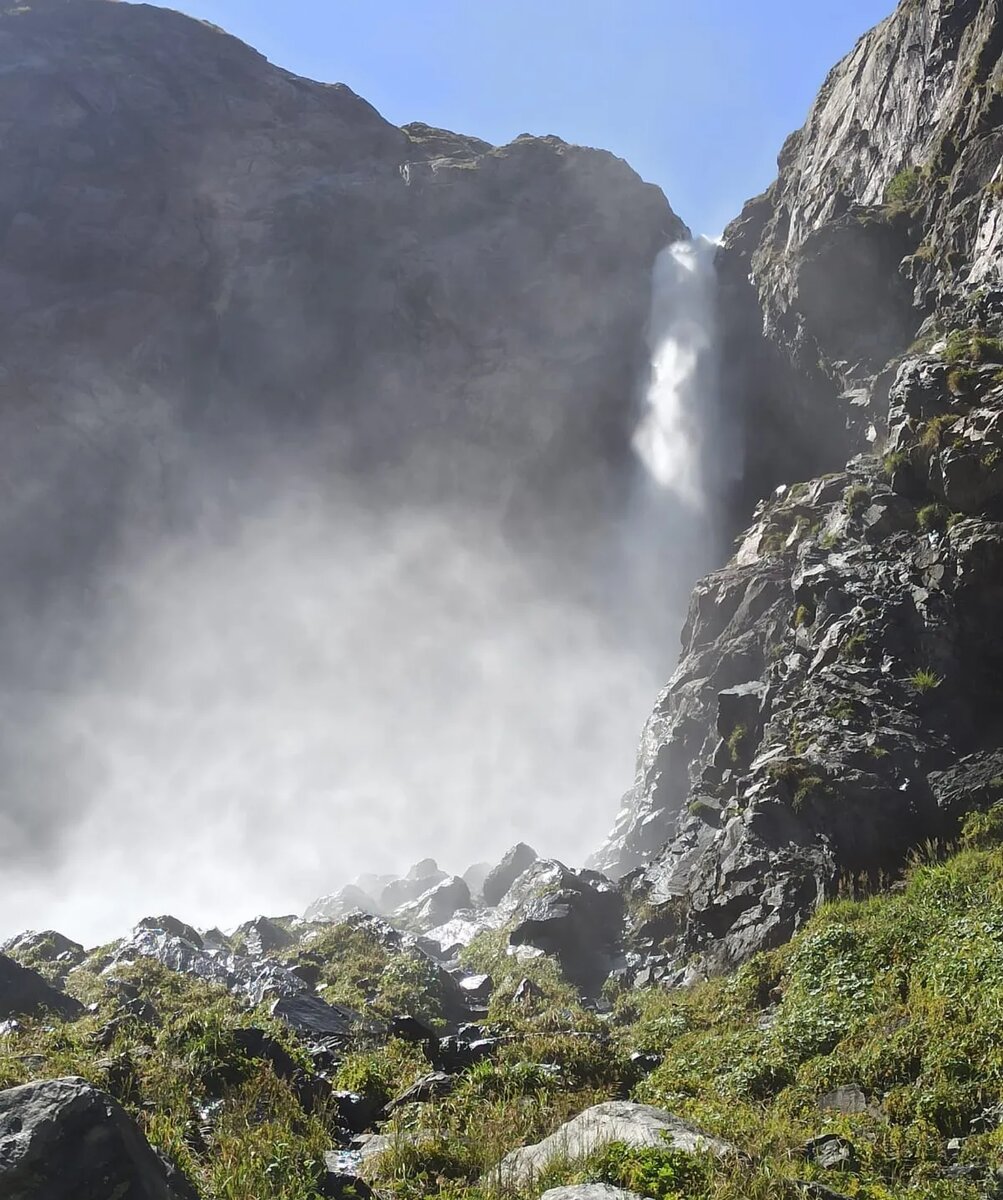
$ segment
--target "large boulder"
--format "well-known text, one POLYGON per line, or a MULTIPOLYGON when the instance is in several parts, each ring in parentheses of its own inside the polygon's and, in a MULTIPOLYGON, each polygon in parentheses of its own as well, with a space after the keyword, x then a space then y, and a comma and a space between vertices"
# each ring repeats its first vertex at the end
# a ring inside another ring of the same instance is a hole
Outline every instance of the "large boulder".
POLYGON ((21 965, 5 955, 0 954, 0 1017, 32 1016, 47 1013, 67 1019, 78 1017, 84 1010, 79 1001, 51 986, 39 973, 21 965))
MULTIPOLYGON (((310 904, 304 914, 305 921, 325 921, 336 922, 343 919, 353 912, 360 912, 372 915, 382 915, 382 908, 373 897, 357 885, 349 884, 334 893, 319 898, 310 904)), ((388 880, 381 885, 381 889, 387 885, 388 880)))
POLYGON ((193 1188, 176 1169, 165 1166, 135 1124, 113 1099, 80 1078, 70 1077, 23 1085, 0 1092, 0 1195, 10 1200, 198 1200, 193 1188))
POLYGON ((582 1159, 603 1146, 616 1141, 630 1146, 669 1149, 723 1156, 737 1152, 735 1147, 660 1109, 627 1101, 611 1101, 594 1106, 570 1120, 541 1142, 514 1150, 505 1156, 498 1171, 503 1182, 516 1187, 528 1184, 554 1161, 563 1158, 573 1161, 582 1159))
POLYGON ((482 885, 481 892, 484 903, 490 906, 497 905, 504 897, 520 874, 531 866, 537 859, 537 853, 525 843, 519 843, 508 851, 499 863, 489 872, 482 885))
POLYGON ((458 876, 447 876, 409 903, 401 905, 391 915, 393 921, 403 927, 425 932, 449 922, 459 910, 469 909, 471 902, 471 895, 466 882, 458 876))
POLYGON ((596 990, 606 978, 618 953, 623 929, 624 901, 620 890, 599 872, 571 870, 555 860, 537 860, 519 879, 505 897, 505 911, 511 915, 510 944, 514 947, 526 946, 556 957, 568 978, 587 991, 596 990))

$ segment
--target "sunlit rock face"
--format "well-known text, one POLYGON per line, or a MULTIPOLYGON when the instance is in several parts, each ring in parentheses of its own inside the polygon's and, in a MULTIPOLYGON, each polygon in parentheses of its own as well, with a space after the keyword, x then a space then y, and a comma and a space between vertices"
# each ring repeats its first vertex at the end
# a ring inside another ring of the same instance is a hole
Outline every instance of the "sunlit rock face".
POLYGON ((743 522, 751 505, 778 482, 840 467, 850 452, 866 448, 884 417, 890 376, 881 374, 887 362, 907 350, 924 318, 958 312, 968 292, 1001 284, 1003 222, 999 199, 1003 134, 999 80, 1003 36, 997 6, 990 0, 905 3, 861 39, 852 52, 831 71, 801 130, 791 135, 779 155, 777 180, 728 227, 719 259, 725 327, 726 393, 747 430, 744 490, 736 497, 736 527, 743 522))

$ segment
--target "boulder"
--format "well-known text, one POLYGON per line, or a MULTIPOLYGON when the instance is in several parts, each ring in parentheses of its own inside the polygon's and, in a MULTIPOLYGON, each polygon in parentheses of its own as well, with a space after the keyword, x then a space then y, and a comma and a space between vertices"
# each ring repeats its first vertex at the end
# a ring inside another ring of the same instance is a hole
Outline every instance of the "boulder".
POLYGON ((415 864, 404 878, 391 881, 383 890, 379 898, 379 904, 383 911, 389 913, 417 899, 448 878, 447 874, 439 869, 434 859, 428 858, 415 864))
POLYGON ((735 1147, 660 1109, 627 1101, 611 1101, 589 1108, 563 1125, 553 1134, 539 1143, 514 1150, 505 1156, 500 1165, 500 1177, 505 1184, 516 1187, 528 1184, 554 1160, 565 1158, 573 1161, 584 1158, 600 1147, 614 1141, 637 1147, 649 1147, 680 1150, 693 1153, 709 1153, 721 1157, 738 1152, 735 1147))
POLYGON ((20 1016, 33 1016, 48 1012, 65 1019, 72 1019, 84 1013, 84 1006, 77 1000, 51 986, 39 973, 21 965, 5 955, 0 954, 0 1018, 10 1018, 20 1016))
POLYGON ((559 863, 538 861, 520 877, 518 887, 511 888, 504 901, 508 904, 518 889, 521 893, 513 915, 516 922, 510 933, 510 944, 515 947, 530 947, 557 958, 568 978, 587 991, 600 986, 611 970, 623 932, 624 903, 622 894, 607 878, 593 871, 571 871, 559 863))
POLYGON ((112 1098, 79 1078, 71 1077, 27 1084, 0 1092, 0 1192, 6 1200, 151 1200, 197 1200, 196 1193, 184 1176, 161 1161, 135 1124, 112 1098))
POLYGON ((247 956, 260 957, 272 951, 283 949, 294 944, 295 938, 278 922, 262 915, 252 921, 246 922, 237 928, 234 934, 234 943, 239 946, 242 941, 247 956))
POLYGON ((497 905, 505 896, 518 876, 535 862, 538 856, 534 850, 524 843, 519 843, 506 853, 502 860, 486 875, 481 888, 481 895, 484 903, 489 906, 497 905))
POLYGON ((366 892, 356 885, 347 885, 339 891, 316 900, 305 910, 304 919, 308 921, 340 921, 353 912, 358 911, 373 915, 382 915, 381 906, 366 892))
POLYGON ((425 1103, 449 1094, 456 1086, 457 1080, 455 1076, 437 1070, 422 1077, 402 1093, 395 1097, 386 1105, 385 1112, 387 1116, 401 1106, 416 1103, 425 1103))
POLYGON ((541 1200, 644 1200, 639 1194, 605 1184, 581 1184, 550 1189, 542 1195, 541 1200))
POLYGON ((475 863, 466 869, 462 877, 467 884, 473 899, 478 901, 482 899, 483 884, 493 868, 491 863, 475 863))
POLYGON ((451 919, 459 910, 469 908, 472 901, 468 887, 462 878, 454 876, 444 878, 413 900, 396 908, 391 915, 392 920, 404 927, 424 932, 443 925, 451 919))
POLYGON ((271 1015, 282 1021, 300 1035, 312 1039, 349 1038, 363 1025, 362 1015, 344 1006, 330 1004, 315 995, 302 993, 294 995, 279 997, 271 1006, 271 1015))
POLYGON ((360 1177, 350 1170, 345 1169, 342 1152, 332 1151, 325 1153, 325 1170, 321 1185, 321 1195, 331 1200, 369 1200, 375 1195, 369 1185, 360 1177))

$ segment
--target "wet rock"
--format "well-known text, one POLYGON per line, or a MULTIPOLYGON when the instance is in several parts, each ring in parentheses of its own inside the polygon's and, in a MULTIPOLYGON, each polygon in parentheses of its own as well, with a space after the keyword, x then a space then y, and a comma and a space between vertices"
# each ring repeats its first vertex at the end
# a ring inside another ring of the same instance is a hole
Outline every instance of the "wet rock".
POLYGON ((255 920, 244 923, 235 931, 234 941, 238 946, 243 944, 245 953, 251 957, 260 957, 273 951, 284 949, 294 944, 296 938, 278 922, 260 915, 255 920))
POLYGON ((281 996, 271 1005, 271 1015, 282 1021, 302 1036, 314 1039, 348 1039, 365 1024, 360 1014, 344 1006, 330 1004, 314 995, 302 993, 289 996, 281 996))
POLYGON ((47 930, 42 932, 26 931, 0 945, 0 951, 24 965, 34 969, 44 968, 42 972, 50 983, 61 986, 70 970, 85 959, 84 947, 55 930, 47 930))
POLYGON ((501 1179, 512 1187, 525 1184, 541 1173, 553 1160, 565 1157, 574 1161, 585 1157, 596 1149, 612 1141, 622 1142, 629 1146, 666 1148, 694 1152, 706 1152, 721 1156, 737 1153, 735 1147, 660 1109, 627 1101, 611 1101, 588 1109, 563 1125, 553 1134, 539 1143, 512 1151, 503 1159, 499 1169, 501 1179))
POLYGON ((445 962, 450 962, 457 958, 461 950, 470 944, 477 935, 493 927, 493 923, 472 912, 460 912, 444 924, 430 928, 425 933, 425 938, 436 946, 436 955, 445 962))
POLYGON ((370 1200, 374 1195, 373 1191, 361 1177, 344 1169, 341 1153, 328 1151, 325 1155, 325 1173, 321 1185, 321 1195, 332 1200, 370 1200))
POLYGON ((391 915, 393 921, 403 927, 425 932, 448 922, 460 909, 468 909, 471 903, 470 891, 463 879, 455 876, 444 878, 412 901, 396 908, 391 915))
POLYGON ((350 913, 358 911, 374 915, 382 915, 381 906, 366 892, 356 885, 348 885, 333 894, 317 899, 305 910, 304 917, 305 921, 326 921, 337 922, 347 917, 350 913))
POLYGON ((414 864, 404 878, 393 880, 384 888, 379 898, 380 905, 384 912, 390 913, 404 905, 416 900, 440 883, 449 878, 445 872, 440 870, 435 860, 429 858, 414 864))
POLYGON ((522 876, 527 888, 515 911, 516 923, 509 936, 511 946, 530 947, 557 958, 568 978, 587 991, 598 987, 608 975, 619 947, 623 928, 624 902, 620 891, 599 873, 587 871, 571 871, 557 863, 543 865, 538 862, 522 876), (534 879, 537 867, 546 873, 534 879))
POLYGON ((195 1191, 182 1174, 165 1166, 133 1122, 112 1098, 77 1077, 28 1084, 0 1092, 0 1193, 12 1200, 106 1200, 113 1195, 119 1200, 198 1200, 195 1191))
POLYGON ((424 1076, 399 1095, 395 1097, 386 1105, 385 1112, 388 1115, 404 1105, 418 1103, 426 1103, 449 1094, 455 1088, 457 1081, 455 1076, 438 1071, 424 1076))
POLYGON ((0 954, 0 1018, 40 1015, 47 1012, 64 1019, 73 1019, 83 1014, 84 1006, 74 998, 52 987, 40 974, 21 965, 5 955, 0 954))
POLYGON ((357 1134, 365 1132, 378 1118, 383 1106, 369 1097, 345 1090, 337 1090, 330 1093, 337 1112, 339 1124, 350 1133, 357 1134))
POLYGON ((803 1155, 822 1168, 828 1170, 854 1170, 857 1163, 856 1153, 852 1143, 840 1136, 833 1134, 824 1134, 809 1140, 803 1148, 803 1155))
POLYGON ((547 1191, 542 1195, 541 1200, 642 1200, 639 1194, 604 1184, 581 1184, 555 1188, 547 1191))
POLYGON ((508 851, 499 863, 488 874, 484 880, 481 890, 483 902, 490 907, 496 905, 502 900, 518 877, 537 860, 537 853, 525 843, 519 843, 508 851))
POLYGON ((332 1095, 330 1085, 322 1078, 304 1071, 284 1047, 273 1037, 264 1030, 254 1027, 244 1027, 233 1030, 231 1036, 235 1044, 246 1056, 268 1062, 277 1078, 291 1083, 298 1100, 306 1112, 314 1112, 332 1095))
POLYGON ((487 1004, 495 987, 491 974, 476 974, 463 977, 458 982, 460 988, 464 995, 472 1004, 487 1004))

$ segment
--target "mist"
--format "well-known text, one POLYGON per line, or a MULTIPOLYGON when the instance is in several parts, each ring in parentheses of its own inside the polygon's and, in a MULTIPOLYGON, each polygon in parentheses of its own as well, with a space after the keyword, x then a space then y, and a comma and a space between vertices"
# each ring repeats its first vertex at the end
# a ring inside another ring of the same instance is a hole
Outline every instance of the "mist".
POLYGON ((703 463, 713 348, 710 253, 687 244, 663 251, 653 275, 650 372, 638 380, 636 452, 619 497, 585 519, 556 507, 513 523, 505 510, 441 486, 418 486, 464 448, 361 476, 339 473, 308 444, 257 438, 236 471, 209 446, 191 447, 177 430, 160 430, 158 454, 177 464, 184 504, 166 521, 148 495, 136 501, 85 609, 49 613, 32 635, 49 661, 66 660, 52 685, 32 698, 10 691, 4 707, 20 714, 16 737, 31 769, 3 809, 7 851, 3 934, 53 926, 89 944, 112 938, 148 913, 169 911, 197 924, 228 926, 259 913, 293 913, 363 872, 398 873, 428 854, 451 872, 499 856, 518 839, 572 863, 581 863, 600 841, 630 780, 639 730, 675 658, 688 590, 714 559, 712 494, 703 463))

